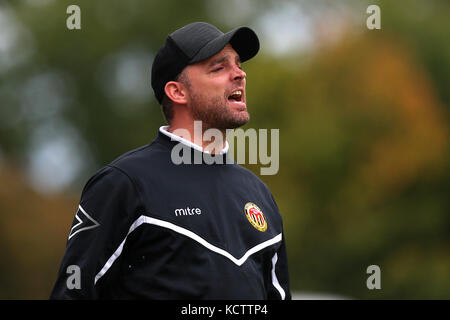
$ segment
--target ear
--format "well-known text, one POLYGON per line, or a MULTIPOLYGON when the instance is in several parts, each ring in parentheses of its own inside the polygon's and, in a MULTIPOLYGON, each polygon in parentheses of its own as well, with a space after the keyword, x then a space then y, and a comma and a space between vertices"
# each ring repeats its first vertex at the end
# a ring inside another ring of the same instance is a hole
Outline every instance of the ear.
POLYGON ((186 87, 180 82, 172 81, 168 81, 170 82, 167 82, 164 89, 167 96, 170 99, 175 103, 180 104, 186 104, 187 102, 187 94, 186 87))

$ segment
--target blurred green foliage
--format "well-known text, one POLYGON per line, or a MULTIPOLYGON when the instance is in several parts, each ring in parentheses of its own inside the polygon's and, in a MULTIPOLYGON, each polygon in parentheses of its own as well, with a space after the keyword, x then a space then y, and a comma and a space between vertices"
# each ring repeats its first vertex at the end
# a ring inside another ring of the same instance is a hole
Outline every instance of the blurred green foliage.
MULTIPOLYGON (((349 25, 338 40, 315 43, 314 50, 295 52, 281 56, 270 55, 263 41, 260 55, 243 65, 248 77, 247 88, 251 120, 246 128, 280 128, 280 170, 275 176, 260 176, 274 194, 284 218, 293 291, 333 293, 347 297, 369 299, 444 299, 450 297, 450 158, 449 149, 450 5, 448 1, 376 1, 382 11, 382 30, 369 31, 365 28, 366 8, 359 1, 357 25, 349 25), (380 265, 382 290, 368 290, 366 268, 373 264, 380 265)), ((82 186, 92 173, 124 152, 150 142, 164 121, 150 88, 150 69, 153 56, 170 32, 192 21, 207 21, 226 31, 236 26, 224 22, 236 9, 236 1, 229 9, 215 1, 85 1, 75 1, 82 11, 82 30, 71 31, 66 28, 66 8, 74 1, 50 1, 44 5, 31 5, 24 1, 11 2, 8 8, 27 29, 27 41, 19 45, 31 53, 26 62, 0 73, 0 144, 2 154, 0 200, 0 247, 3 257, 0 266, 0 298, 47 299, 53 284, 82 186), (28 151, 39 125, 54 121, 74 129, 84 145, 90 160, 78 175, 73 187, 64 194, 45 195, 32 191, 23 175, 30 156, 28 151), (63 107, 41 111, 23 102, 23 85, 42 74, 50 74, 63 84, 51 90, 63 92, 63 107), (127 58, 144 63, 148 78, 142 89, 135 79, 128 79, 135 87, 117 87, 118 66, 127 67, 127 58)), ((274 8, 275 1, 248 2, 253 6, 242 19, 241 24, 252 25, 260 15, 274 8)), ((308 10, 331 6, 331 1, 290 1, 308 10)), ((342 0, 341 5, 351 11, 356 2, 342 0)), ((258 175, 258 166, 247 166, 258 175)))

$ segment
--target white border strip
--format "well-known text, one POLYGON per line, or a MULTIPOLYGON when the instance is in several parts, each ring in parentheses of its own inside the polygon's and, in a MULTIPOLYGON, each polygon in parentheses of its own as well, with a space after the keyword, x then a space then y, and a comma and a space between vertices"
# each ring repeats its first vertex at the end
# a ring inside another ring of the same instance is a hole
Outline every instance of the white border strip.
POLYGON ((285 292, 284 290, 279 283, 279 282, 276 275, 276 265, 278 258, 278 257, 277 253, 275 253, 272 259, 272 282, 273 286, 277 289, 280 294, 281 298, 281 300, 285 300, 285 292))
POLYGON ((191 231, 166 221, 161 220, 142 215, 132 224, 125 239, 122 242, 100 271, 95 277, 94 284, 104 275, 120 255, 128 235, 132 232, 139 226, 144 223, 155 225, 169 229, 186 236, 196 241, 205 247, 212 251, 222 255, 229 259, 238 266, 240 266, 247 260, 249 256, 265 248, 282 240, 282 233, 279 234, 273 238, 263 242, 250 249, 239 259, 236 258, 228 252, 211 244, 201 237, 191 231))

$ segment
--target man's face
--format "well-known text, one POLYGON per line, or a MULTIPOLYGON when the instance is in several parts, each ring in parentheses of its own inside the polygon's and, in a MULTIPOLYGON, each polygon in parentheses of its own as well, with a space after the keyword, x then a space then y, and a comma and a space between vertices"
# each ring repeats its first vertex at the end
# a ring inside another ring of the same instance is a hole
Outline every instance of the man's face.
POLYGON ((191 109, 194 120, 201 120, 204 128, 216 128, 220 130, 233 129, 241 126, 245 124, 249 121, 249 114, 247 110, 245 89, 246 79, 246 73, 242 70, 239 56, 229 43, 219 53, 208 59, 189 66, 185 69, 190 83, 187 88, 188 92, 188 107, 191 109))

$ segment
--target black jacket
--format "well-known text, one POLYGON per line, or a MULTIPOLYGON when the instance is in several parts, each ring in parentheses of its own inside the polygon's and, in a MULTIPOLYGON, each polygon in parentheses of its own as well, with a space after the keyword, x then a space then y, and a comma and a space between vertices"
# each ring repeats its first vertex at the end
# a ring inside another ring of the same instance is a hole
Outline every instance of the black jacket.
MULTIPOLYGON (((82 193, 80 204, 70 231, 66 249, 55 285, 50 299, 290 299, 287 258, 281 217, 276 204, 269 190, 261 180, 248 170, 234 163, 194 164, 175 165, 171 160, 171 150, 177 143, 159 131, 157 138, 150 144, 126 153, 96 173, 87 183, 82 193)), ((202 152, 192 149, 184 149, 193 154, 202 152)), ((226 155, 216 155, 224 160, 226 155)))

